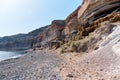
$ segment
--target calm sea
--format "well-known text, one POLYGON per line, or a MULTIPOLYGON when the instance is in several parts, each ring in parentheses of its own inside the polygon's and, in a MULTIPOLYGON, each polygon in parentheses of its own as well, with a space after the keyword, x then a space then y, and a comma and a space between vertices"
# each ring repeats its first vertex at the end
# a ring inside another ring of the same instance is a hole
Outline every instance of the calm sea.
POLYGON ((0 61, 11 58, 13 58, 23 55, 21 52, 10 52, 4 51, 0 51, 0 61))

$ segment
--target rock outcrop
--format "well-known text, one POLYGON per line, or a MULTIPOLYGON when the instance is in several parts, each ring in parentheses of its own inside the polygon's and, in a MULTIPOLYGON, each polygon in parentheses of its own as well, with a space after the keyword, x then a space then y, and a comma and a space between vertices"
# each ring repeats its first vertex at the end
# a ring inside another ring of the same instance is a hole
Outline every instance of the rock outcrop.
MULTIPOLYGON (((84 52, 90 49, 96 49, 98 48, 96 44, 96 43, 100 41, 99 37, 95 38, 94 34, 97 34, 93 32, 98 28, 103 27, 101 24, 105 22, 106 23, 110 25, 106 26, 109 28, 107 28, 109 31, 109 29, 111 26, 113 27, 115 26, 113 25, 112 25, 111 24, 111 23, 120 21, 120 0, 83 0, 83 1, 82 5, 69 16, 68 17, 66 20, 66 25, 64 31, 65 33, 66 31, 66 39, 65 37, 66 44, 65 44, 63 49, 62 47, 62 52, 75 51, 78 52, 84 52), (93 35, 90 35, 91 34, 93 35)), ((101 33, 98 34, 101 35, 101 33)), ((104 28, 106 29, 105 27, 104 28)), ((104 29, 103 30, 104 32, 104 29)))
POLYGON ((39 47, 39 48, 44 47, 52 46, 51 47, 54 45, 55 46, 60 46, 61 41, 64 39, 63 32, 65 25, 65 21, 63 20, 55 20, 53 21, 52 21, 51 25, 46 26, 35 30, 30 32, 27 34, 20 34, 11 36, 7 36, 2 38, 0 38, 0 50, 25 50, 27 49, 39 47), (56 45, 57 44, 59 45, 56 45))
POLYGON ((33 47, 41 47, 50 46, 52 42, 53 43, 56 43, 54 42, 58 43, 64 39, 63 31, 65 26, 65 21, 63 20, 55 20, 53 21, 52 22, 50 26, 49 24, 49 27, 45 29, 42 33, 33 39, 33 47))
POLYGON ((77 30, 78 30, 78 24, 79 26, 78 20, 77 16, 78 18, 78 12, 81 6, 80 5, 77 9, 66 18, 65 23, 66 25, 64 30, 64 34, 67 35, 77 30))

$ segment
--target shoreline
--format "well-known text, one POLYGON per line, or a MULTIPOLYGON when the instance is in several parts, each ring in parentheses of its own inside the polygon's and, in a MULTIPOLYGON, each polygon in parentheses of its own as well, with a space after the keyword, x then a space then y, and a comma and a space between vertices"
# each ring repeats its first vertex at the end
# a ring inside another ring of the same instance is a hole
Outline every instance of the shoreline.
POLYGON ((17 80, 15 79, 22 80, 45 80, 49 78, 53 79, 54 80, 62 80, 57 70, 55 70, 59 63, 60 64, 62 61, 57 55, 52 53, 48 53, 45 51, 35 51, 33 52, 27 52, 24 56, 20 56, 20 57, 8 59, 6 60, 0 61, 0 80, 17 80))
POLYGON ((8 59, 11 59, 23 56, 27 53, 24 51, 2 51, 0 52, 11 53, 16 53, 16 55, 6 57, 2 59, 0 59, 0 62, 8 59))
POLYGON ((120 68, 118 68, 116 67, 120 65, 120 58, 116 55, 114 53, 112 50, 113 49, 109 50, 111 47, 112 49, 112 42, 105 46, 105 50, 104 48, 101 48, 97 50, 90 53, 78 54, 80 53, 65 53, 63 54, 57 53, 58 51, 41 50, 31 51, 27 51, 27 53, 23 56, 6 60, 0 62, 0 80, 39 80, 84 80, 82 79, 89 80, 100 80, 105 79, 103 80, 114 79, 112 80, 116 79, 116 80, 120 79, 120 76, 116 74, 119 74, 120 68), (108 50, 110 51, 105 53, 102 51, 108 51, 108 50), (118 71, 117 73, 113 71, 118 71), (112 75, 107 75, 110 74, 112 75))

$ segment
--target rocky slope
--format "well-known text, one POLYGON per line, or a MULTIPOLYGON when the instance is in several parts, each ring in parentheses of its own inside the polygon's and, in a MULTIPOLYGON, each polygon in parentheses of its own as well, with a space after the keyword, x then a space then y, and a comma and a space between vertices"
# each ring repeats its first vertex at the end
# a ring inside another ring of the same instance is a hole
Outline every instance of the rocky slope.
MULTIPOLYGON (((83 52, 89 50, 88 47, 90 48, 97 49, 98 47, 95 43, 99 41, 99 40, 96 39, 101 37, 100 36, 95 38, 94 36, 92 37, 88 34, 90 34, 96 30, 97 28, 102 26, 101 24, 105 22, 109 26, 114 26, 110 24, 116 22, 120 21, 120 1, 118 0, 83 0, 83 2, 81 6, 80 6, 64 20, 55 20, 51 22, 51 24, 44 28, 41 28, 31 32, 27 34, 23 34, 12 36, 6 37, 2 37, 4 38, 0 39, 0 49, 3 50, 19 50, 33 48, 39 47, 40 48, 44 48, 49 47, 50 49, 53 48, 57 48, 62 47, 62 52, 74 51, 79 52, 83 52), (92 42, 93 46, 90 46, 92 42), (19 37, 16 37, 17 36, 19 37), (83 45, 80 45, 81 44, 83 45)), ((101 33, 98 34, 101 35, 101 33)), ((108 30, 110 30, 109 28, 108 30)))

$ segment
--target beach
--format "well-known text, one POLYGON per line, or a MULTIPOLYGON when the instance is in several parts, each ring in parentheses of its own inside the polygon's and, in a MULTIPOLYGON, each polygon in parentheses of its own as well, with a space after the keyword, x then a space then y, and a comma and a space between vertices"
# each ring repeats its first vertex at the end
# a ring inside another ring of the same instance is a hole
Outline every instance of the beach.
POLYGON ((32 51, 28 52, 24 55, 20 57, 8 59, 0 62, 0 80, 119 80, 120 78, 120 59, 112 50, 112 45, 110 45, 114 42, 111 42, 111 43, 107 45, 103 48, 101 48, 97 50, 90 53, 68 53, 61 54, 56 52, 57 51, 49 51, 43 50, 45 51, 40 50, 32 51))
POLYGON ((62 60, 54 54, 49 54, 44 51, 40 51, 36 52, 38 51, 34 52, 28 53, 26 55, 19 57, 5 60, 0 62, 0 80, 51 80, 49 79, 56 80, 61 80, 61 78, 58 74, 57 70, 55 70, 55 67, 62 62, 62 60))

